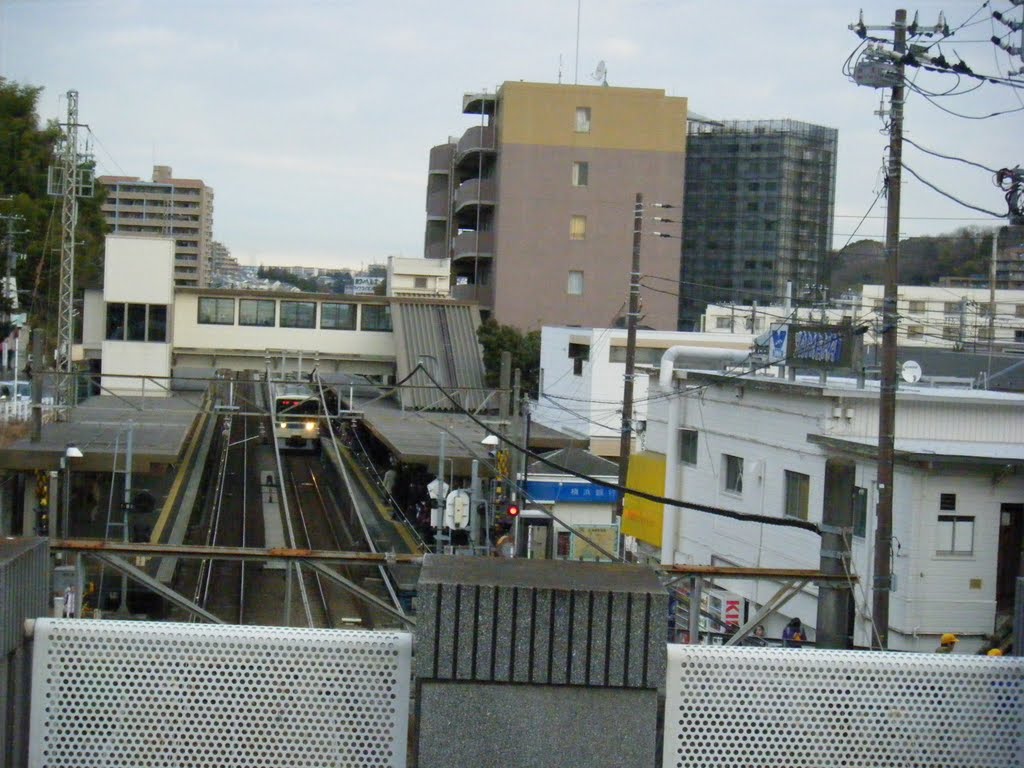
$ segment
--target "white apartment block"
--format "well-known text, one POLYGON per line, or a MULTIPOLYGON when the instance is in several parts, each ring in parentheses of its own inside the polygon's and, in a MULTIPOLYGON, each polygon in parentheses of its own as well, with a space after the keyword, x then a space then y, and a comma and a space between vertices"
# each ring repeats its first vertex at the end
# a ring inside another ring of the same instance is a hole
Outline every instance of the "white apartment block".
POLYGON ((174 286, 207 287, 212 271, 213 247, 213 213, 214 191, 201 180, 174 178, 169 166, 154 166, 152 181, 144 181, 137 177, 115 176, 100 176, 95 180, 107 189, 102 211, 112 234, 154 238, 168 238, 173 241, 175 260, 173 274, 174 286))
MULTIPOLYGON (((1024 537, 1024 395, 985 391, 917 387, 900 383, 896 415, 892 559, 894 586, 890 600, 890 649, 914 651, 934 651, 940 634, 953 631, 962 637, 958 652, 976 651, 999 617, 1011 609, 1024 537)), ((854 644, 870 645, 879 395, 877 382, 858 388, 856 381, 799 377, 795 382, 769 377, 667 369, 663 374, 664 389, 652 383, 647 416, 647 450, 664 455, 664 488, 644 489, 670 497, 739 512, 822 523, 824 501, 837 495, 826 467, 842 466, 854 488, 850 500, 853 516, 851 575, 856 576, 854 644)), ((730 519, 692 510, 665 507, 662 523, 661 562, 729 566, 819 569, 820 539, 814 532, 730 519)), ((778 591, 778 582, 716 579, 714 587, 741 596, 751 613, 778 591)), ((809 584, 780 611, 814 628, 817 609, 817 589, 809 584)))
MULTIPOLYGON (((534 420, 554 429, 589 441, 589 451, 601 456, 616 458, 619 454, 627 333, 626 329, 543 326, 541 333, 541 394, 532 414, 534 420)), ((727 338, 717 334, 641 330, 637 332, 635 366, 633 423, 640 427, 647 418, 648 396, 648 372, 657 369, 666 350, 680 345, 691 351, 682 357, 683 362, 705 361, 704 365, 712 367, 719 361, 744 359, 749 352, 754 338, 752 334, 736 334, 727 338)), ((634 445, 642 449, 642 428, 638 428, 641 439, 634 445)))
POLYGON ((450 294, 451 259, 404 258, 388 255, 387 268, 387 295, 398 297, 448 298, 450 294))

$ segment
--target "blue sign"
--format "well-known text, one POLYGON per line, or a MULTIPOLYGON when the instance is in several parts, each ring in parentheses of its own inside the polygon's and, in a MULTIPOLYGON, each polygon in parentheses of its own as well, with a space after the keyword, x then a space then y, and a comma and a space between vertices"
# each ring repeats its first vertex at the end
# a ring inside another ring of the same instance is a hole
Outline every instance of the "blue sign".
POLYGON ((528 498, 532 501, 547 503, 616 503, 619 498, 619 491, 590 483, 569 483, 553 481, 532 481, 528 480, 526 484, 526 491, 528 498))

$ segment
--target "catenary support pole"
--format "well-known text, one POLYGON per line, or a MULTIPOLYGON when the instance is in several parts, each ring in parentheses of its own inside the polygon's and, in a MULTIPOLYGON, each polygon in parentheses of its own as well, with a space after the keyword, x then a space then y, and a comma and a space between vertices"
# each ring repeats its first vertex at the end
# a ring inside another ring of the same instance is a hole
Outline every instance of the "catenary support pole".
MULTIPOLYGON (((904 94, 904 65, 899 63, 897 84, 892 87, 888 168, 886 183, 887 202, 886 243, 886 271, 883 308, 882 351, 880 382, 877 477, 878 491, 874 544, 872 618, 876 631, 871 647, 878 649, 888 649, 889 605, 891 585, 891 556, 897 368, 898 319, 897 304, 900 222, 900 197, 904 94)), ((906 51, 906 9, 897 9, 895 17, 894 52, 901 57, 906 51)))

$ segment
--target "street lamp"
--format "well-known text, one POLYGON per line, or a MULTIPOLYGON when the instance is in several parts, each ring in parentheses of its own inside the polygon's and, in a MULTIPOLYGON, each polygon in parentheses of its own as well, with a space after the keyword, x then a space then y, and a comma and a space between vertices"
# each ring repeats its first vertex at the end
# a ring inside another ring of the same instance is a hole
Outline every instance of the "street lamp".
POLYGON ((70 501, 71 459, 76 459, 83 458, 84 454, 74 443, 68 443, 61 461, 61 468, 63 471, 63 489, 61 529, 62 538, 67 539, 70 534, 70 501))

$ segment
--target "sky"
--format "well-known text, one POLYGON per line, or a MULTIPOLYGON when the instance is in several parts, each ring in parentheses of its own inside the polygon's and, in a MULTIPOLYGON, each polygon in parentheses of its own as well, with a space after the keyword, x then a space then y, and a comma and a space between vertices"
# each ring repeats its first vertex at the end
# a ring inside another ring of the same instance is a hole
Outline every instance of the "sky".
MULTIPOLYGON (((38 104, 41 119, 65 118, 67 90, 79 91, 79 121, 86 124, 99 173, 150 178, 153 164, 172 166, 175 177, 200 178, 215 190, 214 234, 242 263, 357 268, 395 256, 423 256, 428 150, 476 124, 461 112, 462 93, 494 89, 505 80, 594 84, 591 75, 604 60, 610 86, 657 88, 688 98, 690 111, 716 119, 796 119, 839 129, 834 245, 839 248, 853 236, 884 239, 884 197, 856 229, 880 193, 886 140, 878 110, 883 91, 857 86, 843 74, 843 64, 861 41, 848 28, 862 7, 867 25, 890 25, 897 6, 919 11, 921 26, 933 25, 942 9, 951 28, 970 22, 940 48, 951 63, 959 56, 977 72, 1002 75, 1024 64, 995 49, 988 38, 1007 32, 990 19, 994 9, 1019 20, 1024 10, 1008 0, 908 3, 832 0, 477 0, 372 2, 368 0, 0 0, 0 77, 45 89, 38 104)), ((905 134, 923 147, 996 169, 1015 166, 1023 160, 1024 90, 987 83, 973 92, 931 99, 912 92, 907 100, 905 134), (956 116, 943 109, 974 117, 1015 109, 1012 113, 980 120, 956 116)), ((904 173, 901 232, 906 236, 948 232, 963 226, 995 226, 997 218, 959 206, 904 173)), ((1005 213, 1005 204, 988 171, 905 147, 904 162, 932 184, 979 208, 1005 213)), ((957 87, 956 76, 918 71, 916 85, 937 93, 957 87)))

